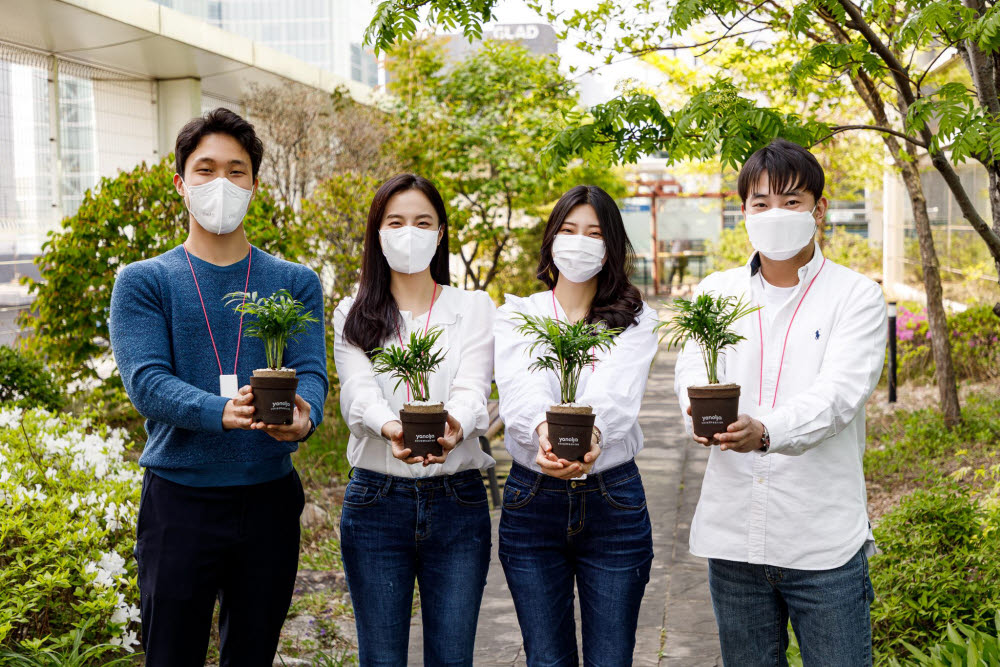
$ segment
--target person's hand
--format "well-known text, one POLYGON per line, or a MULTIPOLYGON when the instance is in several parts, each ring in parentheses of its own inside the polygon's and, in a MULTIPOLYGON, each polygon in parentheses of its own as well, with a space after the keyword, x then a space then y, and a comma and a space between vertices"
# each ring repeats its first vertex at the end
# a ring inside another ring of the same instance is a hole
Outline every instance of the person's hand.
MULTIPOLYGON (((704 446, 710 446, 714 444, 719 444, 714 438, 712 439, 701 437, 693 434, 693 439, 700 444, 704 446)), ((692 416, 692 411, 690 405, 686 411, 689 416, 692 416)))
POLYGON ((385 423, 382 428, 382 436, 389 442, 393 457, 398 459, 408 464, 422 463, 424 458, 417 456, 411 456, 412 450, 405 447, 403 439, 403 430, 401 422, 397 420, 393 420, 385 423))
POLYGON ((539 449, 536 458, 536 463, 540 466, 542 473, 561 479, 569 479, 581 476, 589 472, 601 451, 597 444, 599 435, 595 430, 590 449, 585 455, 583 461, 570 461, 557 457, 553 452, 548 436, 548 427, 547 422, 543 422, 536 430, 539 437, 539 449))
POLYGON ((763 445, 761 439, 764 430, 763 423, 745 414, 740 414, 737 421, 727 426, 727 432, 715 435, 716 439, 720 442, 722 451, 730 450, 740 453, 746 453, 760 449, 763 445))
POLYGON ((276 424, 266 424, 261 421, 253 423, 251 428, 255 430, 262 430, 276 440, 283 442, 297 442, 306 436, 311 428, 310 420, 311 406, 300 395, 296 394, 292 421, 290 425, 276 424))
POLYGON ((464 432, 462 427, 456 418, 449 414, 446 419, 445 435, 436 440, 442 447, 442 453, 439 457, 429 453, 424 461, 424 467, 434 463, 444 463, 449 453, 464 440, 464 432))
POLYGON ((250 385, 246 385, 239 390, 239 395, 235 398, 229 400, 225 406, 222 418, 222 425, 224 430, 243 429, 251 429, 253 424, 252 419, 254 408, 252 404, 253 396, 250 385))

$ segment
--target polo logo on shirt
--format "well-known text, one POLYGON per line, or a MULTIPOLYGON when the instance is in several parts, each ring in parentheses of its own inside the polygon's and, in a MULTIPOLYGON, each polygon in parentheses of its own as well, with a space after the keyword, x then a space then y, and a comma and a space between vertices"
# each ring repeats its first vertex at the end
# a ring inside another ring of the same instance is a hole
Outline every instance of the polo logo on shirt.
POLYGON ((814 338, 815 340, 819 340, 821 337, 821 330, 819 329, 817 329, 814 334, 814 338))

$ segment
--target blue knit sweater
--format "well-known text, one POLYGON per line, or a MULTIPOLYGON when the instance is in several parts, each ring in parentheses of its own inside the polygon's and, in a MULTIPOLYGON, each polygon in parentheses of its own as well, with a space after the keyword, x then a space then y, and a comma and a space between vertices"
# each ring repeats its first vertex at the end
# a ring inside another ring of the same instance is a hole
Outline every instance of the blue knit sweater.
MULTIPOLYGON (((280 442, 261 431, 222 429, 222 414, 228 399, 219 395, 219 368, 196 288, 183 248, 179 246, 162 255, 126 266, 117 277, 112 294, 109 325, 112 349, 128 395, 145 420, 148 439, 139 463, 166 479, 190 486, 232 486, 262 483, 282 477, 292 470, 290 455, 298 444, 280 442)), ((249 291, 265 297, 284 287, 320 320, 287 347, 283 366, 297 369, 298 393, 310 404, 313 423, 319 425, 328 388, 321 286, 317 274, 304 266, 279 259, 253 247, 249 291)), ((228 266, 218 266, 190 256, 198 281, 225 375, 233 372, 240 316, 223 302, 223 295, 243 290, 247 274, 247 258, 228 266)), ((237 371, 239 386, 247 385, 254 369, 267 367, 262 340, 244 336, 240 345, 237 371)))

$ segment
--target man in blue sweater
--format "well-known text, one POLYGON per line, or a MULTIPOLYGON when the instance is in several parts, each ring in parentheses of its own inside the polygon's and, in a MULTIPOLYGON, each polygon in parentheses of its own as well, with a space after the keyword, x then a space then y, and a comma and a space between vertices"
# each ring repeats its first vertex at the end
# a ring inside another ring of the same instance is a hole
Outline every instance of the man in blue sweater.
POLYGON ((241 222, 256 188, 263 147, 251 124, 231 111, 219 108, 189 122, 177 136, 175 187, 189 210, 189 235, 183 244, 157 257, 129 265, 120 271, 113 290, 110 318, 111 345, 126 389, 137 410, 146 418, 147 442, 139 462, 146 468, 139 511, 136 549, 141 599, 142 635, 147 667, 204 665, 216 597, 220 603, 221 665, 270 666, 292 595, 297 568, 303 489, 289 457, 321 421, 328 386, 323 325, 317 324, 288 346, 284 364, 297 370, 299 381, 292 424, 271 426, 253 422, 252 392, 247 382, 254 369, 267 368, 262 342, 242 336, 240 315, 223 303, 226 293, 247 291, 268 295, 285 288, 322 322, 323 297, 317 274, 304 266, 276 258, 249 244, 241 222))

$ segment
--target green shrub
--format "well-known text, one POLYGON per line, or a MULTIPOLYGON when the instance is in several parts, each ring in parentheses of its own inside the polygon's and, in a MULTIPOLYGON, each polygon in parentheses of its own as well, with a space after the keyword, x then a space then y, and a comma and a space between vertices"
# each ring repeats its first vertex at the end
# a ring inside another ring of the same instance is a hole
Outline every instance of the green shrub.
MULTIPOLYGON (((956 667, 978 667, 982 665, 1000 665, 1000 610, 995 617, 993 631, 985 631, 961 624, 954 626, 949 623, 945 636, 940 643, 923 650, 911 646, 907 647, 914 659, 906 663, 915 667, 934 667, 945 665, 956 667)), ((893 667, 901 665, 898 661, 892 660, 893 667)))
POLYGON ((123 457, 128 445, 121 431, 92 423, 89 417, 77 418, 40 409, 30 410, 0 405, 0 591, 0 645, 24 653, 71 648, 79 632, 86 647, 112 643, 132 652, 139 620, 136 567, 132 552, 141 481, 140 467, 123 457))
MULTIPOLYGON (((951 337, 952 355, 956 376, 960 380, 985 381, 1000 377, 1000 319, 995 316, 989 306, 973 306, 964 312, 947 316, 947 322, 951 337)), ((925 382, 933 381, 935 369, 926 314, 922 307, 908 307, 900 305, 897 315, 898 362, 898 381, 915 380, 925 382)))
POLYGON ((66 401, 58 383, 42 362, 10 347, 0 346, 0 403, 7 403, 26 408, 35 407, 44 407, 51 410, 59 410, 66 401))
POLYGON ((88 646, 84 644, 84 638, 91 622, 88 621, 74 633, 72 644, 62 650, 46 649, 28 649, 27 652, 0 651, 0 664, 9 667, 88 667, 100 658, 102 667, 122 666, 135 664, 131 656, 107 659, 107 655, 121 654, 121 646, 112 644, 103 644, 88 646))
POLYGON ((991 523, 994 519, 962 485, 948 480, 914 492, 904 498, 898 507, 883 517, 876 529, 876 537, 882 553, 871 560, 871 576, 877 597, 872 607, 873 643, 878 662, 884 664, 894 657, 902 659, 908 655, 907 645, 921 647, 934 643, 949 624, 962 624, 978 630, 986 628, 1000 605, 1000 531, 991 523))

